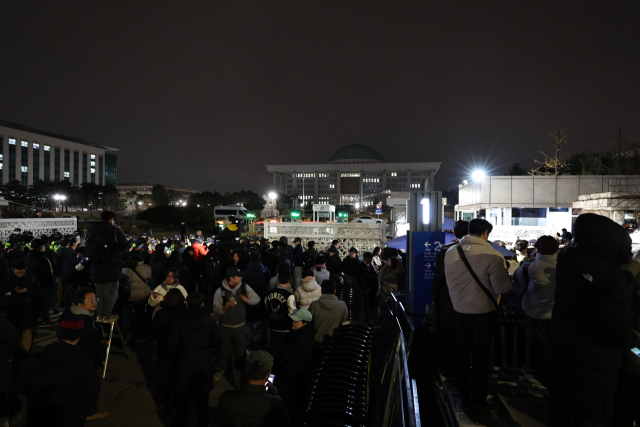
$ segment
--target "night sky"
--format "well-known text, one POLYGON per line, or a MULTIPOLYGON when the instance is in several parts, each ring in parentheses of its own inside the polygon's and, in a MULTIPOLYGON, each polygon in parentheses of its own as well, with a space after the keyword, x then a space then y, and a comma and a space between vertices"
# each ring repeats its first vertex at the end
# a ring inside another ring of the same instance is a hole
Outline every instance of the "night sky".
POLYGON ((243 189, 268 192, 272 181, 265 164, 324 163, 339 147, 360 142, 376 148, 390 161, 442 161, 436 183, 440 190, 457 185, 475 165, 485 165, 492 174, 504 174, 513 161, 529 166, 540 149, 551 149, 547 136, 559 126, 568 134, 568 152, 604 148, 620 126, 631 135, 640 136, 640 2, 585 1, 581 2, 537 1, 482 2, 390 1, 170 1, 5 1, 0 2, 0 118, 48 131, 79 137, 94 143, 119 148, 119 183, 148 182, 204 190, 233 191, 243 189))

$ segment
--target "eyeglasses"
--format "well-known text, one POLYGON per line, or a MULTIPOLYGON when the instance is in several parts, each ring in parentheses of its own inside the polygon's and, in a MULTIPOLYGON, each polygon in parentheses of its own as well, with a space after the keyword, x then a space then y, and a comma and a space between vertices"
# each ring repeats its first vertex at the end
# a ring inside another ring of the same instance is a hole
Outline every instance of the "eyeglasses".
POLYGON ((99 300, 99 298, 95 297, 97 298, 86 300, 90 303, 95 303, 93 302, 97 303, 99 300))

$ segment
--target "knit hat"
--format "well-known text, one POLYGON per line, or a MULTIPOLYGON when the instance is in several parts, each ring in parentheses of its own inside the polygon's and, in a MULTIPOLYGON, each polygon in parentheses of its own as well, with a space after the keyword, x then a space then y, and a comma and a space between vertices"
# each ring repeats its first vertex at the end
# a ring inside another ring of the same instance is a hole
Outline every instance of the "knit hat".
POLYGON ((61 340, 65 340, 74 341, 78 339, 82 338, 84 331, 84 322, 82 317, 73 315, 65 318, 60 324, 56 332, 56 337, 61 340))

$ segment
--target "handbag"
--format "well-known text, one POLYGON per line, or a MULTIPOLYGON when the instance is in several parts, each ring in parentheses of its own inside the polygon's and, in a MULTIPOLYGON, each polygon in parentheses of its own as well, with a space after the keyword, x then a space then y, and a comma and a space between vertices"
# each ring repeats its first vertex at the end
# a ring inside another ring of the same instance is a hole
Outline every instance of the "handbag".
POLYGON ((464 264, 478 285, 483 291, 487 296, 493 304, 497 312, 501 311, 499 306, 497 302, 493 296, 488 289, 484 286, 475 273, 469 263, 467 259, 461 246, 458 246, 457 249, 459 255, 464 264))

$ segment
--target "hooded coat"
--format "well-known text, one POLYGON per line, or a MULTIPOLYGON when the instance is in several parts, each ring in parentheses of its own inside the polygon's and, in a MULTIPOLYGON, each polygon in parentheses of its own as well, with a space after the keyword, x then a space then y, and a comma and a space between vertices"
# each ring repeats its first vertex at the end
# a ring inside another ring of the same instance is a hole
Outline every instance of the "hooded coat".
POLYGON ((148 285, 151 277, 151 268, 140 260, 135 268, 135 271, 128 267, 124 268, 122 272, 129 277, 130 281, 131 291, 129 301, 138 301, 147 298, 151 292, 151 291, 148 285))
POLYGON ((99 393, 99 381, 95 368, 90 359, 83 354, 81 348, 62 341, 48 345, 40 352, 30 357, 24 364, 21 372, 20 391, 27 396, 27 426, 80 427, 85 425, 87 416, 92 415, 99 393))
POLYGON ((541 355, 540 367, 536 376, 549 388, 551 399, 556 395, 565 397, 568 411, 579 416, 580 420, 609 425, 613 409, 613 400, 623 359, 629 350, 627 345, 630 329, 630 308, 631 298, 629 286, 635 280, 634 273, 619 268, 629 261, 631 254, 631 239, 623 228, 608 218, 594 214, 582 214, 575 221, 575 247, 567 248, 558 254, 555 279, 556 283, 551 333, 541 355))
POLYGON ((299 286, 294 293, 295 300, 297 305, 299 309, 308 309, 311 304, 315 301, 319 299, 322 294, 320 285, 318 285, 313 276, 303 277, 300 288, 299 286))
POLYGON ((320 284, 325 280, 329 280, 330 278, 330 274, 329 270, 326 269, 326 267, 320 267, 320 271, 317 270, 317 265, 313 270, 314 278, 316 282, 316 283, 320 284))
POLYGON ((345 303, 341 301, 334 295, 322 294, 318 300, 312 303, 309 308, 311 314, 317 330, 315 337, 315 342, 323 342, 325 335, 332 336, 334 331, 340 324, 348 319, 348 309, 345 303))
POLYGON ((73 315, 81 317, 84 324, 84 332, 77 346, 85 356, 92 360, 96 368, 100 368, 103 366, 102 353, 102 346, 100 334, 96 328, 94 322, 95 316, 95 312, 91 312, 74 304, 72 304, 64 310, 60 317, 59 322, 61 322, 68 316, 73 315))
POLYGON ((176 354, 175 377, 175 383, 174 390, 176 394, 183 394, 188 391, 205 392, 213 389, 214 358, 219 347, 222 343, 222 335, 219 327, 215 321, 211 319, 209 310, 205 307, 200 307, 187 310, 170 331, 165 343, 168 351, 176 354))

